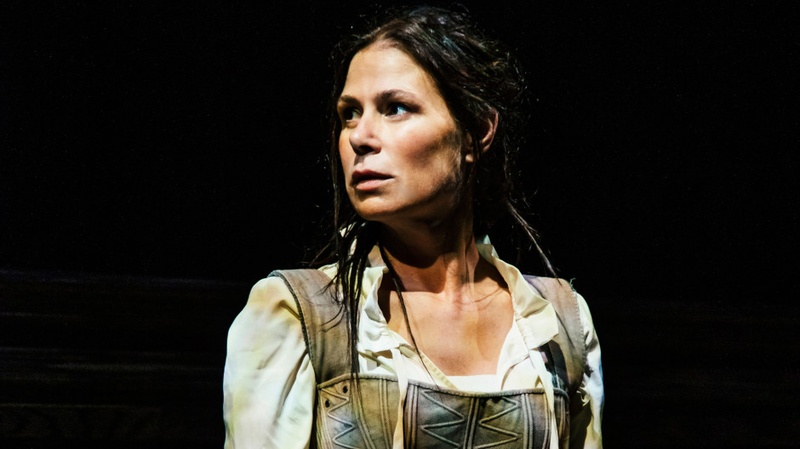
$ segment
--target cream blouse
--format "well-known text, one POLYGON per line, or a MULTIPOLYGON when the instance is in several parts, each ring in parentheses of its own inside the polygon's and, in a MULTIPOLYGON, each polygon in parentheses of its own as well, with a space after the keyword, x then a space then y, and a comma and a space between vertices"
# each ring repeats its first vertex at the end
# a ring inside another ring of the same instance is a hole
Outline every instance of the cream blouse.
MULTIPOLYGON (((226 429, 225 449, 253 449, 258 448, 307 449, 313 435, 312 430, 316 384, 314 371, 307 352, 297 306, 289 290, 279 277, 261 279, 252 289, 248 302, 232 324, 229 333, 223 385, 224 398, 223 413, 226 429)), ((422 362, 413 347, 389 327, 378 305, 377 294, 382 278, 387 271, 376 248, 370 255, 370 265, 363 275, 363 291, 357 350, 360 373, 394 375, 401 379, 411 379, 436 384, 445 388, 484 391, 526 389, 551 385, 550 373, 545 370, 542 362, 529 356, 554 337, 558 330, 556 314, 552 305, 535 291, 515 267, 502 261, 488 241, 477 244, 480 255, 496 268, 507 284, 511 293, 515 319, 502 348, 495 376, 465 376, 449 379, 427 358, 422 362)), ((577 294, 588 354, 587 367, 580 390, 587 415, 579 421, 586 423, 584 449, 602 448, 601 420, 604 398, 600 347, 588 307, 582 296, 577 294)), ((331 277, 335 274, 335 265, 319 268, 331 277)))

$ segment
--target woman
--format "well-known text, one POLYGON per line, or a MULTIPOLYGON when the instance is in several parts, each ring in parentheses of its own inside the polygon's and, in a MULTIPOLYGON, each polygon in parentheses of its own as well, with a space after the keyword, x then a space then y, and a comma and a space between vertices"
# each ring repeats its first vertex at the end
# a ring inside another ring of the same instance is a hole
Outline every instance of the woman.
POLYGON ((254 285, 248 303, 230 328, 224 385, 227 448, 384 447, 601 447, 602 377, 599 346, 586 303, 562 280, 522 276, 517 269, 499 259, 486 235, 508 216, 538 249, 531 229, 514 206, 514 191, 509 180, 524 85, 518 65, 497 43, 483 36, 462 13, 427 7, 407 10, 337 47, 341 63, 335 82, 331 161, 335 191, 334 263, 297 276, 297 271, 278 272, 254 285))

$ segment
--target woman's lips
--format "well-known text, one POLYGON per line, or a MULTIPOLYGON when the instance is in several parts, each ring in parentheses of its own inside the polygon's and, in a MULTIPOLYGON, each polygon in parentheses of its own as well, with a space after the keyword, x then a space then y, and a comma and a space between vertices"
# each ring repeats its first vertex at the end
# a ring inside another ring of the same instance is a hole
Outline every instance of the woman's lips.
POLYGON ((369 170, 361 170, 353 172, 351 180, 351 184, 356 190, 363 191, 375 190, 392 177, 389 175, 369 170))

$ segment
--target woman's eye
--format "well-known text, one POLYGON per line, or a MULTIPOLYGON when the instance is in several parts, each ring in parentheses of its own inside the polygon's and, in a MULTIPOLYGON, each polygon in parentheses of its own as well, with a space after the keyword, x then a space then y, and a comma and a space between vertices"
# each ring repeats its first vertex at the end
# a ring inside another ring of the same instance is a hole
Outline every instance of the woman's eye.
POLYGON ((347 108, 342 110, 341 110, 339 114, 341 122, 344 124, 352 120, 358 119, 361 113, 355 108, 347 108))
POLYGON ((410 112, 410 108, 405 105, 398 103, 390 103, 387 108, 387 115, 393 116, 394 115, 402 115, 410 112))

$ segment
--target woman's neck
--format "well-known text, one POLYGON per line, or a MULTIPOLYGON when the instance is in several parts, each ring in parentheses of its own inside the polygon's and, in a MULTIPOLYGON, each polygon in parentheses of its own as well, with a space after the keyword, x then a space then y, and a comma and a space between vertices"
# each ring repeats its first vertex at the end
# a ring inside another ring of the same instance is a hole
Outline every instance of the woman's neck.
POLYGON ((443 299, 458 301, 472 297, 471 290, 477 277, 482 277, 481 261, 469 221, 465 221, 461 224, 448 223, 436 226, 417 226, 401 229, 385 226, 379 237, 384 256, 402 282, 405 292, 427 292, 442 296, 443 299))

